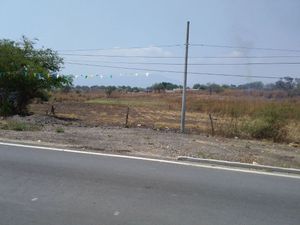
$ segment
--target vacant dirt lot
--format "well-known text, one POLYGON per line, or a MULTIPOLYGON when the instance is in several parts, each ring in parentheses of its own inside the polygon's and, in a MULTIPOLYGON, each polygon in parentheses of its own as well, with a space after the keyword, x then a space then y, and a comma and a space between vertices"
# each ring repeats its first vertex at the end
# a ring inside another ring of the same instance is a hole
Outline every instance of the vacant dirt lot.
POLYGON ((11 140, 38 144, 116 153, 138 155, 145 155, 154 157, 175 158, 181 155, 261 164, 277 166, 300 168, 299 144, 300 140, 300 98, 274 97, 268 95, 275 93, 258 92, 248 93, 236 91, 210 95, 205 92, 188 93, 187 104, 186 125, 188 134, 182 134, 178 133, 179 128, 181 101, 180 93, 114 93, 111 98, 106 98, 104 93, 100 91, 80 92, 74 91, 69 93, 55 92, 48 103, 35 103, 29 106, 33 116, 21 117, 17 116, 0 120, 0 139, 5 140, 11 140), (265 120, 271 127, 273 132, 277 130, 272 125, 282 118, 284 114, 284 123, 278 123, 282 135, 284 135, 283 144, 273 143, 271 138, 267 141, 263 139, 259 141, 254 139, 244 125, 253 125, 255 129, 265 130, 265 120), (210 113, 213 118, 215 137, 211 137, 211 122, 209 118, 210 113), (258 120, 260 111, 270 110, 268 116, 258 120), (129 107, 129 113, 128 128, 124 128, 127 107, 129 107), (55 109, 55 116, 50 114, 52 105, 55 109))
MULTIPOLYGON (((236 137, 248 139, 257 138, 265 138, 265 130, 273 132, 280 131, 278 135, 281 135, 280 141, 288 142, 296 142, 300 141, 300 98, 269 98, 259 95, 255 92, 251 94, 242 92, 235 91, 209 95, 207 92, 192 93, 188 93, 187 98, 186 129, 189 133, 198 134, 211 134, 212 129, 209 114, 211 114, 213 119, 214 133, 219 136, 228 137, 232 138, 236 137), (276 124, 272 121, 278 121, 282 121, 276 124)), ((91 91, 87 92, 54 93, 50 101, 44 104, 38 103, 30 105, 30 110, 35 114, 43 116, 50 112, 51 105, 55 106, 55 111, 57 116, 73 121, 78 121, 81 125, 94 126, 124 126, 128 106, 129 108, 129 114, 128 127, 140 127, 163 130, 170 131, 168 130, 178 131, 179 127, 181 104, 181 97, 180 93, 113 93, 112 98, 106 98, 104 93, 100 91, 91 91)))
POLYGON ((157 130, 139 127, 134 128, 108 127, 102 126, 100 127, 87 125, 76 119, 56 118, 51 116, 33 115, 26 117, 15 117, 0 120, 0 140, 5 141, 9 140, 46 145, 105 152, 168 158, 174 158, 180 155, 200 157, 261 164, 277 166, 300 168, 300 148, 294 143, 295 147, 285 144, 277 144, 267 141, 243 140, 236 138, 209 137, 199 134, 181 134, 173 131, 157 130))

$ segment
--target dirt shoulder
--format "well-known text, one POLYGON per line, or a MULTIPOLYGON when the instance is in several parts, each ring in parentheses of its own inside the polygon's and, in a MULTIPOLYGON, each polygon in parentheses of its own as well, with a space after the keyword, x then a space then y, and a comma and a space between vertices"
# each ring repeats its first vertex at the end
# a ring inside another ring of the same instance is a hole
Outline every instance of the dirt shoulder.
MULTIPOLYGON (((32 116, 28 117, 18 117, 10 118, 9 121, 14 121, 32 124, 40 126, 40 130, 30 131, 17 131, 0 129, 0 141, 13 141, 29 143, 35 143, 41 145, 47 145, 70 148, 122 154, 169 158, 175 158, 180 155, 233 161, 285 167, 300 168, 300 148, 291 146, 286 144, 280 144, 264 141, 233 139, 218 137, 208 137, 204 135, 186 134, 175 133, 170 131, 159 131, 151 129, 139 128, 101 127, 90 127, 71 121, 67 121, 51 117, 43 116, 32 116)), ((2 120, 2 124, 8 122, 2 120)))

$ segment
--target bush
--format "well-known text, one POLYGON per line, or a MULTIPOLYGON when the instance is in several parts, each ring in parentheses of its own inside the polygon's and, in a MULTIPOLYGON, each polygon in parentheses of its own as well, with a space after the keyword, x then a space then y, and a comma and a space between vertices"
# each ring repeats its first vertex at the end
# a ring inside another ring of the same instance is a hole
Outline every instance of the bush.
POLYGON ((23 131, 36 131, 40 130, 40 127, 36 125, 32 124, 28 124, 23 122, 12 121, 8 121, 5 125, 4 123, 0 128, 6 130, 23 131))
POLYGON ((72 76, 58 76, 57 72, 63 67, 63 59, 53 50, 44 48, 40 49, 35 48, 35 43, 24 37, 21 43, 4 39, 0 40, 0 115, 13 115, 17 114, 22 115, 27 115, 28 111, 27 107, 35 98, 39 98, 43 100, 48 100, 47 91, 48 91, 54 88, 61 88, 72 85, 72 76))
POLYGON ((58 127, 57 129, 56 127, 56 132, 59 133, 64 133, 64 129, 62 127, 58 127))
POLYGON ((5 116, 5 117, 11 115, 13 112, 13 104, 8 101, 2 101, 4 102, 0 103, 0 115, 5 116))
POLYGON ((111 97, 112 93, 116 90, 116 87, 114 86, 107 86, 105 89, 105 93, 107 98, 111 97))
POLYGON ((262 139, 273 139, 274 142, 279 142, 286 141, 287 135, 286 125, 288 108, 282 108, 271 106, 265 108, 260 112, 255 115, 255 119, 250 122, 246 125, 246 129, 251 136, 255 138, 262 139))

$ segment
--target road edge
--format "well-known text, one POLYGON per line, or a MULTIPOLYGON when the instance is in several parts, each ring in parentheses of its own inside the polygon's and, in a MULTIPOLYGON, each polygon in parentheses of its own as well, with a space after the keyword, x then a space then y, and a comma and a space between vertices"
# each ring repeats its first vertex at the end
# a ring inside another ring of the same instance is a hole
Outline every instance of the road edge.
POLYGON ((152 158, 145 156, 140 156, 105 153, 93 152, 87 150, 89 149, 82 150, 76 149, 78 150, 62 148, 58 148, 46 146, 15 143, 9 142, 4 142, 0 141, 0 145, 16 147, 29 148, 40 150, 49 150, 61 152, 82 154, 103 156, 106 157, 111 157, 120 158, 141 160, 148 161, 164 163, 180 165, 187 166, 191 166, 212 169, 229 171, 240 172, 251 174, 255 174, 272 176, 292 178, 296 179, 300 179, 299 174, 295 173, 279 172, 268 170, 257 169, 244 167, 245 168, 234 166, 230 166, 230 164, 226 165, 218 165, 215 163, 211 163, 214 161, 219 161, 217 160, 213 160, 205 159, 204 158, 205 162, 199 163, 199 159, 184 156, 172 159, 168 159, 152 158), (187 158, 191 161, 185 160, 187 158))
POLYGON ((263 165, 252 164, 246 163, 235 162, 222 160, 210 159, 199 158, 184 156, 178 156, 177 159, 179 161, 183 161, 197 163, 205 164, 222 166, 240 168, 250 169, 268 171, 266 172, 271 172, 286 173, 300 175, 300 169, 290 168, 278 167, 263 165))

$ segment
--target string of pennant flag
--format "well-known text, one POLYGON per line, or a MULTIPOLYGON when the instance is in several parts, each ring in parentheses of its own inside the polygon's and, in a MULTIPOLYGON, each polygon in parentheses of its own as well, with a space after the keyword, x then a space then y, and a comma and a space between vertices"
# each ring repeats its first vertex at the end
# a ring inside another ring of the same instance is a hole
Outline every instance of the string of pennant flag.
MULTIPOLYGON (((101 79, 108 78, 112 79, 114 77, 135 77, 142 76, 149 77, 151 73, 147 72, 145 73, 121 73, 117 75, 115 74, 82 74, 78 75, 68 74, 67 76, 73 77, 74 79, 78 79, 82 78, 84 79, 99 78, 101 79)), ((31 74, 35 77, 41 77, 41 78, 45 75, 48 77, 54 78, 58 78, 67 75, 56 73, 33 73, 31 74)), ((1 75, 10 74, 22 74, 27 75, 27 72, 23 73, 22 73, 19 71, 15 71, 13 72, 0 72, 0 77, 1 75)))
POLYGON ((115 74, 93 74, 87 75, 83 74, 77 75, 70 75, 73 76, 74 79, 82 78, 86 79, 91 78, 98 78, 102 79, 106 78, 110 78, 110 79, 114 77, 135 77, 142 76, 149 77, 150 75, 150 73, 148 72, 144 73, 128 73, 130 74, 125 73, 121 73, 117 75, 115 74))
POLYGON ((25 75, 23 76, 31 75, 35 77, 43 77, 47 76, 48 78, 52 77, 50 78, 57 78, 65 75, 61 75, 57 73, 43 73, 33 72, 33 73, 26 71, 15 71, 1 72, 0 70, 0 76, 3 75, 25 75))

